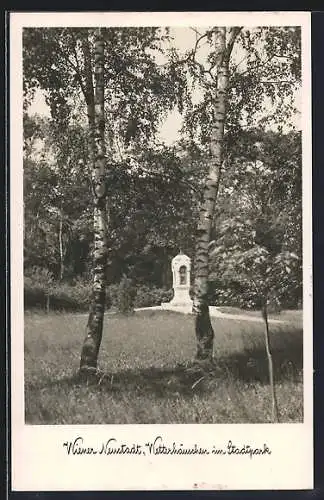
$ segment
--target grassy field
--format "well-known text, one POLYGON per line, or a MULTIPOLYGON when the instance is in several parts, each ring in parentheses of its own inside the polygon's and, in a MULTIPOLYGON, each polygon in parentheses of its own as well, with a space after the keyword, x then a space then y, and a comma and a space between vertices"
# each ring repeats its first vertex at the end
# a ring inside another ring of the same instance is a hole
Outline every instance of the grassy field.
MULTIPOLYGON (((102 374, 93 384, 82 382, 77 375, 80 354, 87 319, 86 315, 60 314, 25 314, 25 410, 26 424, 95 424, 172 423, 263 423, 271 421, 271 409, 262 323, 214 318, 212 322, 215 330, 215 363, 204 371, 192 362, 195 352, 195 342, 192 317, 170 312, 141 311, 130 317, 116 315, 106 316, 99 363, 102 374)), ((276 385, 281 422, 301 422, 303 418, 302 343, 301 314, 288 314, 282 317, 288 323, 271 326, 276 385)))

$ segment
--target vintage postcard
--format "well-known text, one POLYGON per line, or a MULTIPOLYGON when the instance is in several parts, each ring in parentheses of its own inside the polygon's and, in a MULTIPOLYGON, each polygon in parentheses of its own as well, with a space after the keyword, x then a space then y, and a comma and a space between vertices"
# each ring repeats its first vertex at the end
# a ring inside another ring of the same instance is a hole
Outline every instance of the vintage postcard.
POLYGON ((145 490, 272 490, 313 488, 312 172, 310 12, 191 12, 10 13, 10 116, 11 320, 11 446, 12 490, 19 491, 145 490))

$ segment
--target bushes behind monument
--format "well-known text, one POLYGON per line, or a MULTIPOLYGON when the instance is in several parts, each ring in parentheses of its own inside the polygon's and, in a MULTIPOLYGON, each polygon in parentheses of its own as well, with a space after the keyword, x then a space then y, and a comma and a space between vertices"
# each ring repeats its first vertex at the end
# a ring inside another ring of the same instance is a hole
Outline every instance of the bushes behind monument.
MULTIPOLYGON (((54 283, 47 288, 30 277, 25 277, 24 284, 24 306, 25 310, 37 309, 42 310, 46 310, 47 294, 49 294, 49 309, 52 311, 81 312, 87 312, 90 304, 92 285, 88 282, 78 280, 71 284, 65 283, 54 283)), ((132 304, 135 308, 156 306, 164 302, 170 301, 174 291, 147 285, 141 285, 134 287, 132 304)), ((122 308, 121 312, 125 312, 124 309, 129 309, 130 304, 126 304, 127 300, 125 294, 121 292, 124 285, 120 283, 109 285, 106 290, 106 308, 118 310, 122 308)))
MULTIPOLYGON (((25 276, 24 283, 24 310, 36 309, 45 311, 49 295, 49 309, 53 311, 80 312, 87 312, 90 304, 92 285, 89 281, 78 279, 70 283, 56 282, 50 276, 40 275, 37 271, 33 275, 25 276)), ((132 298, 128 297, 128 291, 122 291, 125 287, 122 282, 109 285, 106 290, 106 309, 123 310, 129 310, 133 307, 137 308, 157 306, 164 302, 169 302, 173 297, 173 290, 158 287, 146 284, 133 285, 132 298)), ((252 309, 258 309, 257 297, 253 295, 249 289, 245 290, 237 284, 230 287, 220 281, 210 281, 209 300, 210 305, 229 306, 252 309)), ((299 308, 301 290, 298 290, 285 299, 281 305, 284 309, 299 308)), ((192 288, 189 293, 192 297, 192 288)))

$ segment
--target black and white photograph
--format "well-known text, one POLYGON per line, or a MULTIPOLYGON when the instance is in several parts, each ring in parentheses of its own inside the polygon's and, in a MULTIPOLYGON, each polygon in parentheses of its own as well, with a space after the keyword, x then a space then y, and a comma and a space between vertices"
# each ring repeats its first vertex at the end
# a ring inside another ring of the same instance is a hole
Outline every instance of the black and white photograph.
POLYGON ((33 489, 35 474, 19 470, 18 441, 25 435, 25 458, 31 471, 40 466, 47 470, 37 478, 42 489, 72 489, 70 469, 93 462, 94 476, 81 479, 81 489, 90 483, 91 489, 201 489, 227 489, 232 486, 243 489, 306 487, 312 479, 312 311, 310 55, 310 16, 306 13, 114 13, 28 13, 12 14, 11 61, 11 124, 12 234, 12 352, 13 478, 26 489, 33 489), (56 484, 44 453, 67 470, 56 484), (123 485, 116 475, 121 464, 134 469, 123 485), (111 475, 97 484, 98 470, 111 470, 111 475), (180 459, 185 471, 176 475, 173 470, 180 459), (298 442, 297 452, 288 458, 288 448, 298 442), (234 480, 230 463, 241 469, 234 480), (278 455, 290 469, 290 475, 278 462, 278 455), (36 439, 38 453, 26 443, 36 439), (262 472, 269 480, 261 484, 262 472))

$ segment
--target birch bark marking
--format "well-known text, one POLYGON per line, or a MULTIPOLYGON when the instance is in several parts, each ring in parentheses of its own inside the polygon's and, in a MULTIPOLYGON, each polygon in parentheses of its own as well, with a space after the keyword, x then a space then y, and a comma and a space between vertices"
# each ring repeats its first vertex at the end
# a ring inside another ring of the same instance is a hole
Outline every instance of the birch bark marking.
POLYGON ((210 319, 208 299, 209 246, 214 213, 220 179, 223 156, 224 122, 225 124, 227 93, 229 74, 229 61, 235 40, 241 28, 230 28, 228 34, 228 40, 226 44, 226 27, 215 28, 215 48, 218 58, 217 74, 215 84, 214 114, 215 120, 211 135, 210 148, 211 161, 209 171, 204 190, 202 205, 200 211, 197 229, 197 236, 195 262, 195 273, 193 311, 195 315, 195 328, 197 343, 196 360, 211 360, 213 352, 214 331, 210 319))
POLYGON ((106 156, 104 136, 105 123, 104 114, 104 42, 101 28, 97 28, 95 35, 95 94, 93 100, 93 94, 91 64, 89 46, 86 42, 84 46, 85 62, 85 70, 88 63, 88 70, 86 74, 86 86, 89 99, 87 103, 89 127, 90 153, 91 160, 94 210, 93 215, 94 239, 93 264, 93 286, 92 299, 87 327, 87 334, 82 348, 80 366, 80 371, 87 371, 96 370, 98 358, 102 337, 105 303, 106 277, 107 247, 106 206, 106 188, 105 184, 106 156))

